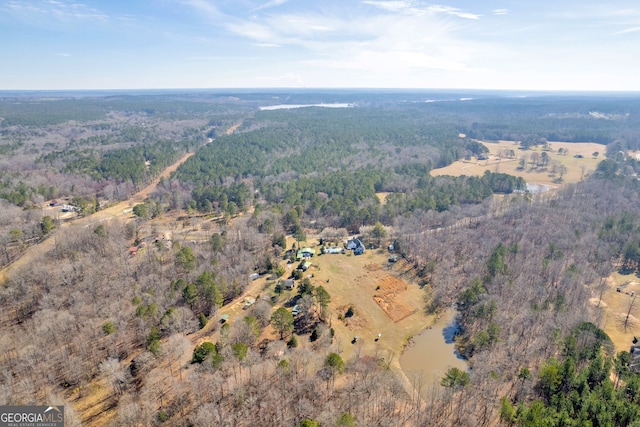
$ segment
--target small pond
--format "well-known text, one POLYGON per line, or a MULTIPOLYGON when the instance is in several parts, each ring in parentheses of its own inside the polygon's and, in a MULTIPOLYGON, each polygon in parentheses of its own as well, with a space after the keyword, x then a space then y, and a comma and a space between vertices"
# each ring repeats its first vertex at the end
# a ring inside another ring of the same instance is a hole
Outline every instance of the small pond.
POLYGON ((454 344, 454 337, 458 329, 456 318, 457 312, 452 308, 446 311, 435 324, 418 335, 414 337, 412 345, 408 347, 400 358, 400 364, 407 377, 413 382, 417 375, 422 375, 422 384, 428 388, 434 383, 439 383, 448 369, 454 367, 467 371, 469 366, 457 351, 454 344))

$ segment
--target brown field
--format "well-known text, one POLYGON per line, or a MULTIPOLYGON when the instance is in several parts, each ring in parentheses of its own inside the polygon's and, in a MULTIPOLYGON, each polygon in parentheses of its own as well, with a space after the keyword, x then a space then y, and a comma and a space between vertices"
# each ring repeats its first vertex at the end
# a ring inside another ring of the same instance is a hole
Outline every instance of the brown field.
POLYGON ((364 255, 358 256, 326 254, 312 259, 314 266, 312 282, 316 285, 323 285, 331 295, 332 324, 347 361, 357 348, 362 353, 372 355, 386 352, 397 361, 404 347, 410 338, 429 325, 432 319, 423 314, 423 291, 414 283, 409 283, 399 278, 402 267, 399 262, 390 269, 387 264, 387 254, 382 251, 367 250, 364 255), (353 306, 359 321, 356 328, 349 327, 343 321, 337 320, 338 316, 345 314, 337 308, 353 306), (350 343, 354 335, 358 335, 361 339, 357 346, 350 343), (382 333, 382 337, 378 342, 374 341, 378 333, 382 333), (383 301, 388 304, 386 309, 377 301, 383 301))
POLYGON ((390 275, 386 275, 381 278, 378 285, 380 288, 373 297, 376 302, 389 317, 392 321, 397 322, 408 317, 417 310, 411 307, 407 302, 403 301, 404 292, 408 289, 408 283, 401 279, 390 275))
MULTIPOLYGON (((547 185, 557 187, 561 185, 553 181, 559 175, 551 176, 551 168, 532 170, 529 164, 523 171, 518 170, 519 160, 523 155, 529 156, 534 152, 542 153, 542 146, 534 147, 528 151, 519 150, 517 142, 507 141, 490 142, 481 141, 490 150, 489 159, 480 161, 473 159, 469 161, 461 160, 443 168, 436 169, 431 172, 432 176, 450 175, 455 176, 467 175, 472 176, 480 176, 487 170, 493 172, 506 173, 524 178, 527 183, 547 185), (500 152, 508 149, 515 150, 516 159, 509 159, 500 157, 500 152)), ((588 143, 548 142, 551 149, 548 153, 551 161, 557 161, 566 166, 567 170, 563 177, 563 183, 573 183, 578 182, 596 169, 598 163, 605 158, 604 154, 606 147, 600 144, 588 143), (568 155, 558 154, 560 148, 568 150, 568 155), (596 159, 591 155, 595 152, 601 153, 596 159), (573 158, 577 154, 582 154, 584 158, 573 158)))
MULTIPOLYGON (((626 316, 633 298, 630 293, 640 296, 640 279, 633 274, 627 275, 622 275, 618 273, 614 273, 608 280, 608 287, 603 295, 601 304, 602 312, 601 328, 607 333, 612 340, 615 346, 616 352, 624 350, 629 351, 634 335, 640 335, 640 321, 636 320, 640 317, 640 298, 637 299, 636 304, 637 308, 631 310, 630 317, 631 321, 629 326, 626 331, 620 323, 626 316), (617 292, 616 287, 624 286, 621 292, 617 292)), ((599 305, 597 296, 591 300, 593 306, 599 305)))

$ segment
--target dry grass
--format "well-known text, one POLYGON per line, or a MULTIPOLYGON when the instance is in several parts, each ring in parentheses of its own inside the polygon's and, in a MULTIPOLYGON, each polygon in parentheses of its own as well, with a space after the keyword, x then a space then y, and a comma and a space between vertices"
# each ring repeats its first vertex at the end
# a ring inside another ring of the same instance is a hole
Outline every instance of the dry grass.
MULTIPOLYGON (((640 279, 633 274, 627 275, 622 275, 618 273, 614 273, 609 279, 607 289, 603 295, 601 307, 603 311, 601 326, 613 341, 616 352, 624 350, 629 351, 634 335, 640 334, 640 323, 636 320, 633 322, 640 314, 640 309, 633 310, 630 315, 633 325, 625 330, 620 326, 620 319, 624 320, 632 299, 631 292, 633 292, 637 295, 640 291, 640 279), (630 283, 623 290, 623 292, 617 292, 616 288, 626 283, 630 283)), ((640 308, 640 302, 637 306, 640 308)))
MULTIPOLYGON (((557 188, 560 184, 553 182, 558 176, 550 176, 551 168, 532 170, 529 165, 523 170, 518 170, 519 160, 523 155, 531 156, 533 152, 542 153, 542 147, 534 147, 530 150, 524 151, 518 149, 518 145, 514 142, 508 141, 501 141, 497 142, 482 142, 490 151, 489 160, 457 161, 447 167, 436 169, 431 172, 432 176, 450 175, 455 176, 465 175, 472 176, 480 176, 487 170, 493 172, 506 173, 524 178, 527 183, 547 185, 557 188), (500 152, 508 149, 514 150, 517 159, 508 159, 499 157, 500 152)), ((563 177, 563 183, 576 183, 595 170, 599 162, 604 159, 605 145, 590 143, 549 142, 551 150, 547 152, 551 161, 556 161, 567 167, 567 171, 563 177), (568 155, 558 154, 560 148, 568 150, 568 155), (592 155, 596 151, 601 154, 594 159, 592 155), (584 158, 574 158, 575 154, 580 154, 584 158)))
POLYGON ((400 278, 402 264, 398 263, 389 268, 387 261, 387 253, 369 250, 360 256, 338 255, 329 254, 315 257, 311 260, 316 267, 312 281, 315 286, 323 285, 331 295, 330 313, 332 326, 335 330, 338 349, 343 351, 343 356, 347 361, 357 350, 361 355, 385 356, 399 370, 399 358, 409 338, 417 334, 434 321, 423 313, 424 304, 423 299, 424 294, 417 284, 408 282, 400 278), (343 315, 349 306, 354 306, 356 315, 346 322, 338 320, 338 316, 343 315), (360 339, 357 345, 350 344, 354 335, 358 335, 360 339), (376 342, 377 333, 382 334, 382 338, 376 342))

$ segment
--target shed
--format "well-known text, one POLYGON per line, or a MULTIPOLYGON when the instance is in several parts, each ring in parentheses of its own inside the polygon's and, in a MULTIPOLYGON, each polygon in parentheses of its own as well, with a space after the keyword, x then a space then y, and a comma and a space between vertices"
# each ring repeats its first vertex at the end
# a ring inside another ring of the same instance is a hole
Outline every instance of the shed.
POLYGON ((251 280, 255 280, 259 278, 259 274, 258 273, 254 273, 249 276, 250 281, 251 280))
POLYGON ((285 289, 290 290, 294 288, 294 281, 290 279, 287 279, 286 281, 285 279, 283 285, 285 289))

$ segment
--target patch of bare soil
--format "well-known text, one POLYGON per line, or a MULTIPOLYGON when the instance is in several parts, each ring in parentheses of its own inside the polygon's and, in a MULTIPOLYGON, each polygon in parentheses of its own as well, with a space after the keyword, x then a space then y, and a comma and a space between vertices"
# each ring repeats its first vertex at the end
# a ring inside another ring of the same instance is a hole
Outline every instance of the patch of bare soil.
POLYGON ((408 288, 408 284, 402 280, 390 275, 384 275, 379 281, 379 288, 373 298, 382 309, 394 322, 398 322, 408 317, 416 311, 403 301, 401 297, 403 293, 408 288))
POLYGON ((376 195, 382 205, 385 205, 387 200, 386 200, 388 195, 393 193, 387 192, 377 192, 376 195))
POLYGON ((595 298, 590 298, 589 301, 590 304, 595 307, 600 307, 605 308, 609 306, 603 301, 602 301, 598 298, 593 297, 595 298))
POLYGON ((379 264, 368 264, 364 266, 366 270, 371 272, 380 270, 381 269, 381 265, 379 264))
MULTIPOLYGON (((365 327, 367 323, 365 319, 360 316, 357 309, 354 309, 354 313, 353 316, 347 317, 345 315, 343 322, 346 327, 351 330, 354 330, 365 327)), ((338 312, 342 313, 346 313, 349 308, 354 306, 350 305, 344 305, 337 308, 338 312)))

